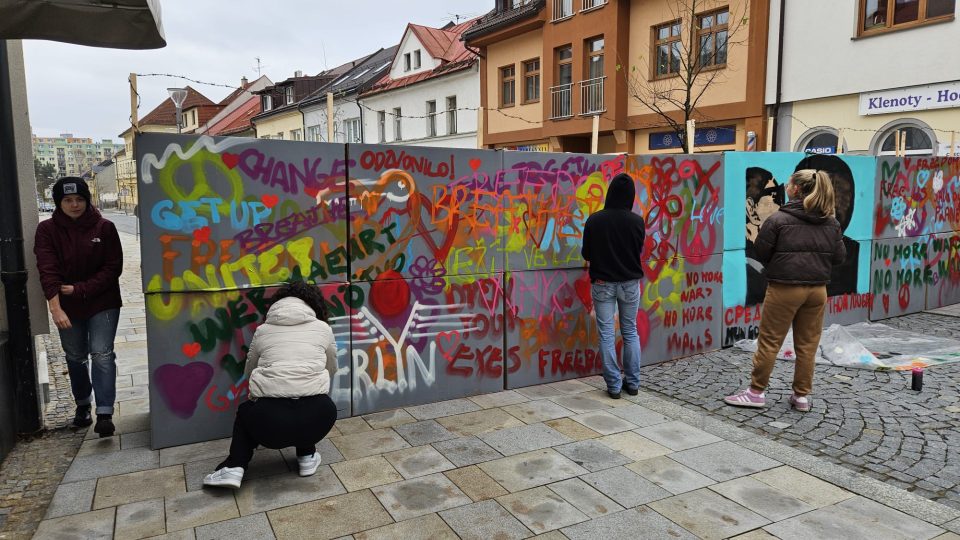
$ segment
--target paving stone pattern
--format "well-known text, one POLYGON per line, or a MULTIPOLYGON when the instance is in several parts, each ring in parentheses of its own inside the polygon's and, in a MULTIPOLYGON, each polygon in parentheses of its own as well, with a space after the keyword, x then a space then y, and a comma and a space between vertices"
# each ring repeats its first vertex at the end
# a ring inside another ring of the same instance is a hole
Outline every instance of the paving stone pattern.
MULTIPOLYGON (((960 510, 960 424, 960 364, 950 364, 925 370, 923 391, 910 391, 910 373, 885 372, 817 365, 813 393, 813 410, 805 414, 791 410, 788 403, 793 367, 790 362, 778 361, 767 394, 768 408, 760 410, 735 408, 724 405, 720 399, 749 383, 752 354, 736 349, 728 349, 643 368, 642 387, 688 407, 692 406, 774 440, 960 510)), ((934 313, 921 313, 888 320, 882 323, 901 329, 952 338, 960 338, 960 316, 947 315, 960 310, 956 306, 934 313)))

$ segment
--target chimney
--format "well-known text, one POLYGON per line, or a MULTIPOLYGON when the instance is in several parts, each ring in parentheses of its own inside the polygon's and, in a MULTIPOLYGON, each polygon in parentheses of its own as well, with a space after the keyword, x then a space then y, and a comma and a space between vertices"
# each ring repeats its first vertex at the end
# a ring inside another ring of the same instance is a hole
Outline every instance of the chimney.
POLYGON ((303 76, 302 73, 304 73, 300 70, 296 70, 293 76, 298 78, 303 76))
POLYGON ((241 88, 246 88, 246 87, 248 84, 248 80, 245 76, 241 78, 241 88))

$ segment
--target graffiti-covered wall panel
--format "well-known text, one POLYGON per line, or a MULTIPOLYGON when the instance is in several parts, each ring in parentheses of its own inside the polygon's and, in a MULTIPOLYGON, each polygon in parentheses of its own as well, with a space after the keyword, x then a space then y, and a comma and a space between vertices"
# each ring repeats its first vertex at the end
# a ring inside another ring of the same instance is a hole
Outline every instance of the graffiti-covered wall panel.
MULTIPOLYGON (((274 289, 253 288, 240 291, 178 293, 148 293, 146 297, 152 438, 153 448, 159 448, 230 436, 237 405, 246 400, 248 382, 244 375, 246 353, 255 330, 263 321, 274 289)), ((350 374, 348 358, 348 284, 342 283, 321 285, 330 316, 330 323, 337 339, 338 369, 331 386, 331 394, 342 416, 350 416, 350 374)))
POLYGON ((717 349, 721 347, 722 285, 722 254, 704 257, 686 258, 677 256, 667 260, 646 260, 646 269, 652 277, 641 282, 641 308, 638 314, 638 328, 642 349, 642 364, 646 365, 717 349))
POLYGON ((874 238, 914 237, 929 234, 960 230, 960 157, 929 158, 907 158, 882 157, 876 159, 876 195, 875 210, 876 216, 874 238))
POLYGON ((506 302, 507 329, 506 342, 507 354, 506 383, 508 389, 591 375, 600 372, 602 363, 597 352, 595 321, 591 313, 592 305, 589 276, 584 269, 539 270, 512 272, 508 274, 506 302))
POLYGON ((372 282, 358 282, 352 285, 360 289, 363 301, 350 320, 353 412, 358 414, 496 391, 503 389, 504 370, 508 362, 503 350, 503 309, 504 295, 502 273, 491 276, 461 276, 457 278, 395 279, 383 274, 372 282))
POLYGON ((493 151, 374 145, 349 145, 349 168, 351 280, 372 281, 385 274, 391 278, 415 278, 467 274, 491 274, 504 270, 499 222, 506 194, 498 176, 502 166, 501 153, 493 151))
POLYGON ((584 267, 581 252, 583 225, 589 215, 603 208, 606 186, 615 174, 623 170, 623 155, 588 155, 523 152, 508 152, 503 155, 504 169, 500 177, 501 198, 503 207, 501 222, 507 270, 540 270, 584 267))
POLYGON ((733 345, 736 340, 756 337, 758 307, 762 302, 767 287, 762 265, 755 257, 753 242, 766 219, 786 203, 785 186, 794 170, 809 168, 826 171, 830 174, 836 197, 836 216, 844 232, 843 240, 847 255, 843 263, 833 268, 828 293, 831 298, 826 314, 826 321, 841 322, 866 319, 870 305, 870 243, 873 218, 873 208, 875 160, 871 157, 808 155, 797 153, 762 153, 735 152, 725 154, 725 189, 727 204, 725 227, 724 279, 723 294, 725 328, 723 346, 733 345), (735 201, 744 200, 743 210, 735 201))
POLYGON ((926 290, 926 309, 934 309, 953 304, 960 303, 960 232, 953 232, 931 235, 928 250, 928 262, 932 276, 926 290))
POLYGON ((275 285, 299 274, 317 281, 345 281, 347 272, 345 176, 345 145, 292 143, 241 138, 218 138, 145 133, 137 138, 143 284, 146 292, 173 291, 209 291, 275 285))
POLYGON ((929 236, 924 236, 913 237, 880 239, 873 241, 873 253, 871 265, 871 278, 873 298, 870 319, 875 320, 918 312, 925 309, 927 284, 933 281, 933 273, 928 263, 929 236))
POLYGON ((722 156, 714 155, 626 156, 625 171, 634 178, 637 196, 634 209, 644 216, 647 235, 644 258, 667 260, 677 256, 695 259, 720 253, 724 250, 723 223, 725 216, 722 156))

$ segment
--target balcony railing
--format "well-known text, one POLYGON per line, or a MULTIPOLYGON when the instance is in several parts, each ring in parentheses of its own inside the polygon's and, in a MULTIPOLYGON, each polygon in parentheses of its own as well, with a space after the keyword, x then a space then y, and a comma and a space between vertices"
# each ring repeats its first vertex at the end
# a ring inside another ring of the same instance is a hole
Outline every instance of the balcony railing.
POLYGON ((597 78, 581 81, 580 82, 581 108, 580 115, 588 115, 598 114, 605 111, 604 94, 604 83, 605 77, 599 77, 597 78))
POLYGON ((553 4, 552 17, 551 21, 556 21, 568 18, 574 16, 574 10, 573 6, 574 0, 553 0, 553 4))
POLYGON ((608 2, 605 0, 582 0, 582 5, 581 12, 587 11, 601 7, 608 2))
POLYGON ((558 119, 571 117, 573 115, 572 104, 572 83, 568 83, 551 87, 551 119, 558 119))

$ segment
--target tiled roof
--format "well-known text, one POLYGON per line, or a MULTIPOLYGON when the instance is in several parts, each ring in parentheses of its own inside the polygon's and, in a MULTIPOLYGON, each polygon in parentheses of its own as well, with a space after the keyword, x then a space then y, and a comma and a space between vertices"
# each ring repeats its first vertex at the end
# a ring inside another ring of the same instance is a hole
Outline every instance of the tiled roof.
POLYGON ((206 134, 213 136, 226 136, 235 133, 245 131, 251 127, 250 119, 261 111, 261 101, 259 97, 253 96, 245 103, 219 121, 208 128, 206 134))
POLYGON ((470 68, 478 59, 475 53, 467 49, 461 39, 461 35, 475 23, 477 19, 472 19, 444 30, 426 27, 419 25, 409 24, 408 28, 415 33, 430 55, 440 61, 440 65, 432 70, 419 73, 395 79, 389 78, 389 72, 366 92, 366 96, 408 86, 419 82, 464 69, 470 68))
MULTIPOLYGON (((139 126, 154 125, 161 125, 176 126, 176 106, 169 97, 149 113, 139 120, 139 126)), ((182 110, 186 110, 193 107, 202 106, 210 106, 215 107, 218 105, 195 90, 191 86, 186 86, 187 97, 182 106, 182 110)), ((214 116, 210 115, 208 119, 214 116)))
POLYGON ((501 11, 494 10, 482 16, 478 19, 476 24, 467 31, 463 33, 463 39, 467 41, 477 38, 494 31, 501 27, 530 17, 536 14, 545 7, 545 0, 534 0, 518 7, 501 11))
POLYGON ((304 105, 326 100, 325 95, 329 92, 339 95, 345 95, 364 88, 382 77, 384 70, 388 69, 398 49, 398 44, 388 48, 380 50, 368 56, 351 70, 346 73, 329 85, 319 89, 303 100, 304 105))

